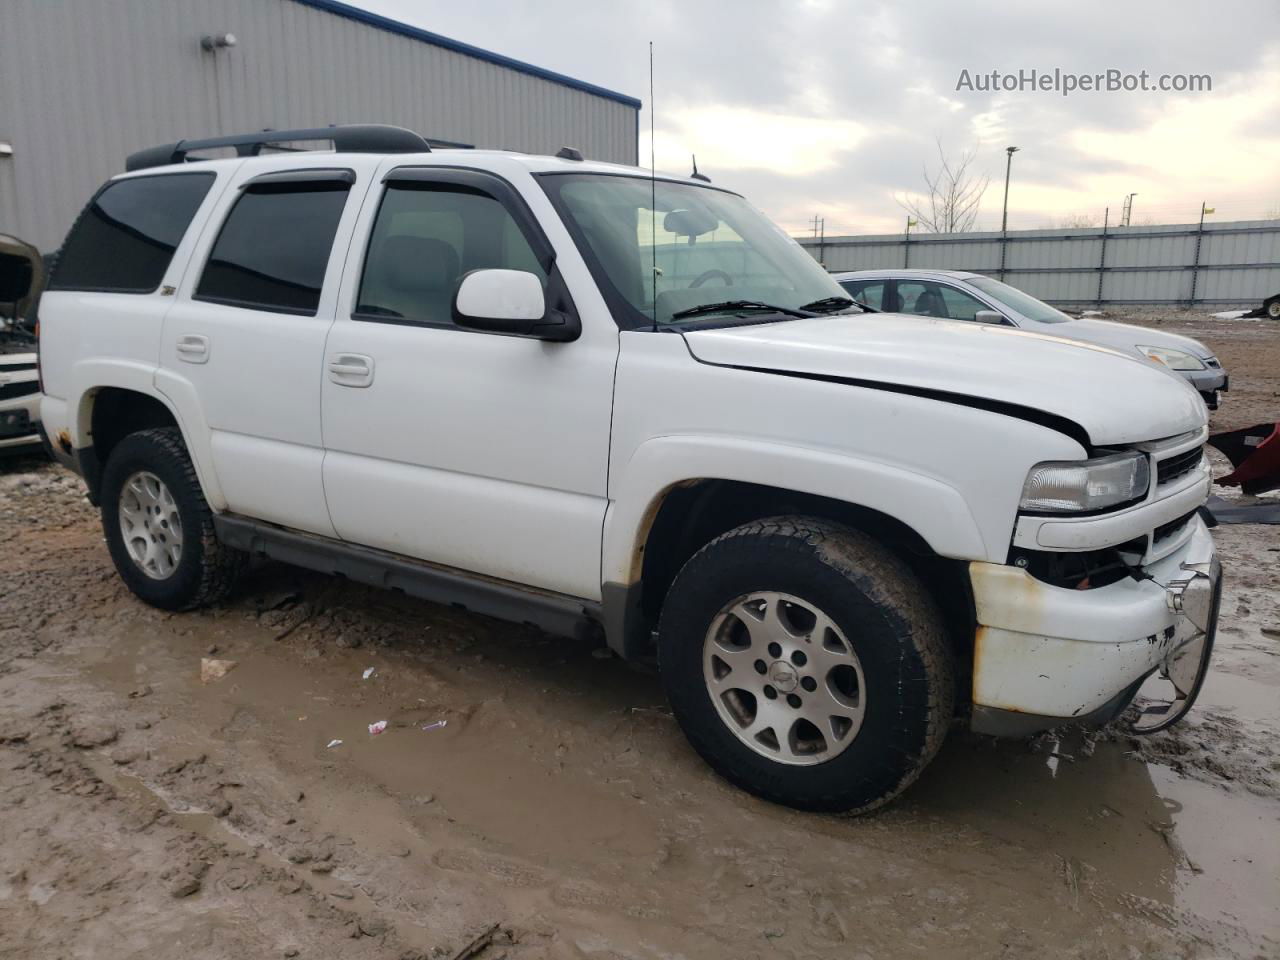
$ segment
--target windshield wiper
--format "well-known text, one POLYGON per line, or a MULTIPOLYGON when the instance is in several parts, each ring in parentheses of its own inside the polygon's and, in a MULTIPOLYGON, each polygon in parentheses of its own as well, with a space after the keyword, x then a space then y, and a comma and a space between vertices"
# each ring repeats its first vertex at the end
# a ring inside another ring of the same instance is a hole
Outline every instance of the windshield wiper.
POLYGON ((704 304, 692 307, 673 313, 670 319, 675 320, 716 312, 740 310, 764 310, 800 318, 806 318, 812 316, 809 312, 775 305, 753 300, 729 300, 719 302, 704 304))
POLYGON ((865 312, 878 312, 873 309, 851 298, 838 296, 823 298, 804 305, 800 309, 816 312, 825 313, 834 312, 839 309, 846 309, 851 306, 857 306, 865 312))

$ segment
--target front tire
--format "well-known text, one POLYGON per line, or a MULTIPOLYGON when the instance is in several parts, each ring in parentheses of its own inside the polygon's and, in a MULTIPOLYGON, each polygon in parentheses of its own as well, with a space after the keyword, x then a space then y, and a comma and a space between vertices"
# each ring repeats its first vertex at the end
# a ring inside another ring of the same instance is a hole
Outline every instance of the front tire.
POLYGON ((940 748, 954 711, 954 669, 940 614, 923 586, 902 560, 867 535, 831 522, 801 517, 780 517, 742 525, 707 544, 681 570, 666 599, 659 626, 659 657, 663 681, 677 720, 697 752, 724 778, 763 798, 800 809, 865 813, 890 802, 914 781, 940 748))
POLYGON ((132 592, 148 604, 166 610, 188 610, 215 602, 229 594, 247 556, 218 542, 213 528, 213 513, 204 498, 193 466, 177 427, 149 429, 128 435, 112 450, 104 470, 100 494, 103 531, 116 570, 132 592))

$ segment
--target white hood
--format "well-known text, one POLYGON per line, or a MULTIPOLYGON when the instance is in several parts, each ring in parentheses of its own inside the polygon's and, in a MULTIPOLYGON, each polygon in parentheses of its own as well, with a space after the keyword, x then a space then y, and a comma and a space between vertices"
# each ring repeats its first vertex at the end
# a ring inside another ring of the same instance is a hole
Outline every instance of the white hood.
POLYGON ((1003 327, 904 315, 884 314, 872 316, 836 316, 687 332, 685 339, 696 360, 721 365, 830 377, 946 393, 1025 407, 1070 420, 1084 429, 1095 446, 1150 441, 1198 429, 1208 420, 1204 404, 1192 388, 1149 363, 1101 346, 1003 327))

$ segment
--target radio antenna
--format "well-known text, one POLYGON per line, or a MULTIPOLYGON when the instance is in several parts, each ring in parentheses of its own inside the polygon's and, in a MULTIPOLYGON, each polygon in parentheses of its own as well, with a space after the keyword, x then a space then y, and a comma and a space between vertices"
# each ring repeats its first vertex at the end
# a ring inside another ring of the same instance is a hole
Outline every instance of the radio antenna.
POLYGON ((658 331, 656 303, 659 271, 657 263, 656 206, 655 126, 654 113, 654 61, 653 42, 649 40, 649 82, 650 156, 651 190, 651 245, 652 267, 652 295, 651 314, 654 332, 658 331))

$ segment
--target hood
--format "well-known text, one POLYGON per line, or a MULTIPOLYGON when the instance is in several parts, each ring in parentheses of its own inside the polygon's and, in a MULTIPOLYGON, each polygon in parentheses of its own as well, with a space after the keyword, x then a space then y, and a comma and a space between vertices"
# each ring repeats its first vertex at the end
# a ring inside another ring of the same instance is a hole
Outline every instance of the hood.
POLYGON ((847 379, 866 386, 938 394, 940 400, 971 398, 977 406, 1015 406, 1069 421, 1083 428, 1094 446, 1152 441, 1198 429, 1208 420, 1203 402, 1191 387, 1151 363, 1097 345, 1004 327, 892 314, 834 316, 683 333, 693 357, 702 362, 795 375, 847 379))
POLYGON ((1150 328, 1093 318, 1080 318, 1058 324, 1027 324, 1023 329, 1045 334, 1079 339, 1135 353, 1138 345, 1156 346, 1183 351, 1202 359, 1215 355, 1210 349, 1195 339, 1150 328))

